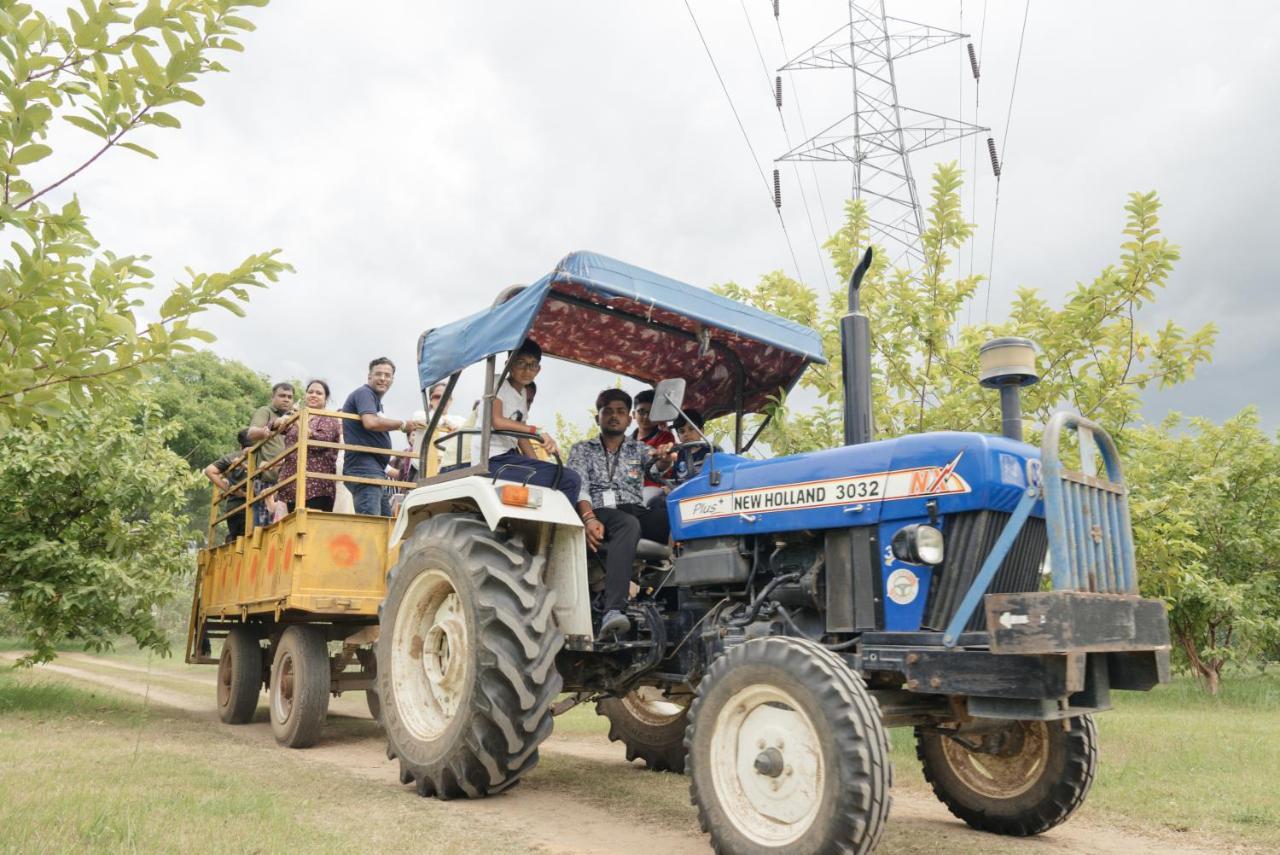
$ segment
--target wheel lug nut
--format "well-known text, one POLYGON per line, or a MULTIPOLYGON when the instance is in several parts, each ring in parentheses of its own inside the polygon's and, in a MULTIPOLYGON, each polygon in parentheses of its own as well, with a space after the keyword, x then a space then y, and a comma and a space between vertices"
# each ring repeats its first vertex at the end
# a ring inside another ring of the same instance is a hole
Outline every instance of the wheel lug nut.
POLYGON ((792 776, 794 769, 789 765, 784 768, 784 774, 787 776, 792 776))
POLYGON ((757 748, 761 750, 765 749, 766 745, 766 741, 762 738, 757 740, 757 748))
POLYGON ((785 747, 783 738, 779 738, 776 744, 777 749, 781 751, 785 747))

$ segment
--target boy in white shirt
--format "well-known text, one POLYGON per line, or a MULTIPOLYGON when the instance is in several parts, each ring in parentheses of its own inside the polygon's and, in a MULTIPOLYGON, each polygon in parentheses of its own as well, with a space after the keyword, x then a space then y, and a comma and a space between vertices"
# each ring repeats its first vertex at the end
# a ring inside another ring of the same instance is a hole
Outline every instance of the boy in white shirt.
MULTIPOLYGON (((545 487, 551 487, 558 467, 554 463, 537 459, 530 440, 536 439, 553 455, 558 449, 550 435, 529 422, 530 403, 526 394, 526 387, 533 382, 540 370, 542 351, 537 343, 529 339, 510 355, 507 377, 498 390, 492 405, 492 426, 495 432, 490 439, 489 473, 509 480, 545 487), (499 430, 529 434, 530 439, 518 439, 497 434, 499 430), (531 469, 534 474, 525 480, 531 469)), ((571 506, 576 506, 582 484, 577 473, 564 466, 558 488, 570 501, 571 506)), ((476 436, 473 441, 472 461, 481 458, 480 437, 476 436)))

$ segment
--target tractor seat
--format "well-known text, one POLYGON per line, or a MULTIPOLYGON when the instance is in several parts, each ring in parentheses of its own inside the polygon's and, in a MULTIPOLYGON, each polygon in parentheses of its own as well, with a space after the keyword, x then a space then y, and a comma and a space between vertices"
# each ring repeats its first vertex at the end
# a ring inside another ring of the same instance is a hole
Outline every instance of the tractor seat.
POLYGON ((650 540, 641 538, 638 542, 636 552, 636 557, 641 560, 654 561, 665 560, 671 558, 671 550, 669 546, 650 540))

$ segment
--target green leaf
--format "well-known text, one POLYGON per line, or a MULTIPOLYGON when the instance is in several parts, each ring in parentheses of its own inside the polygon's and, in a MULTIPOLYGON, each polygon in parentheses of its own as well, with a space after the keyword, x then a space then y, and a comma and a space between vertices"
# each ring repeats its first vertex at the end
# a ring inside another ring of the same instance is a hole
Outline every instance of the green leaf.
POLYGON ((84 116, 71 115, 62 117, 64 120, 82 129, 90 132, 103 139, 107 139, 111 136, 108 131, 84 116))
POLYGON ((38 144, 33 144, 17 150, 13 155, 10 162, 17 165, 23 165, 33 163, 42 159, 52 154, 52 148, 46 145, 38 144))
POLYGON ((148 123, 167 128, 180 128, 181 124, 177 118, 168 113, 159 111, 155 111, 148 114, 147 118, 148 123))
POLYGON ((129 142, 119 142, 119 146, 139 153, 153 159, 158 159, 158 155, 150 150, 135 143, 129 142))
POLYGON ((166 86, 168 81, 163 70, 145 47, 140 44, 135 44, 132 51, 134 59, 147 82, 153 86, 158 88, 166 86))
POLYGON ((160 26, 164 20, 164 11, 159 0, 150 0, 146 8, 136 16, 133 22, 135 30, 140 30, 160 26))

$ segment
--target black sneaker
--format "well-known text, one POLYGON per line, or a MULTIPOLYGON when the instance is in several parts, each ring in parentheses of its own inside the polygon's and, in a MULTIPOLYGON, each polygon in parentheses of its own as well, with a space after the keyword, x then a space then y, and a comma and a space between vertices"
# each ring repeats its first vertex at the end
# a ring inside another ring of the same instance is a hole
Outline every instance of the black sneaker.
POLYGON ((628 632, 632 626, 628 617, 620 611, 615 609, 607 612, 602 619, 598 640, 603 640, 608 636, 614 636, 628 632))

